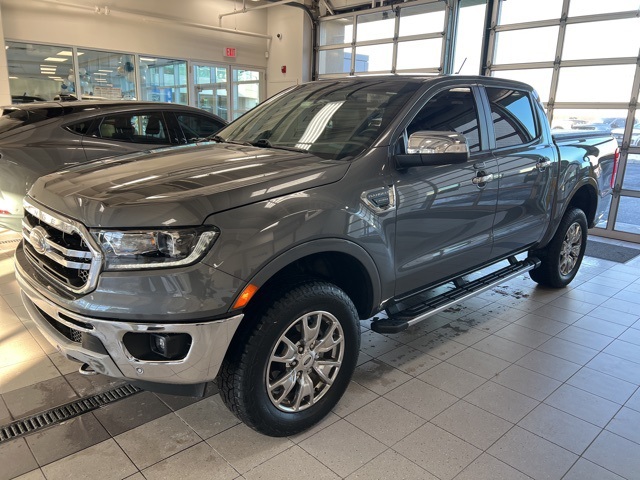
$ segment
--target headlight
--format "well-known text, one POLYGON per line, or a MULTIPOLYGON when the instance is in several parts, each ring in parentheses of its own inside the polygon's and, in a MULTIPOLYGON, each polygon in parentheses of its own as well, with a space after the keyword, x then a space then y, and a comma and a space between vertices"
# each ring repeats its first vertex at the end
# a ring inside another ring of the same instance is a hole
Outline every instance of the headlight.
POLYGON ((159 268, 184 266, 195 262, 204 256, 217 237, 218 231, 210 227, 201 227, 170 230, 91 230, 92 234, 100 245, 104 253, 106 270, 125 270, 159 268))

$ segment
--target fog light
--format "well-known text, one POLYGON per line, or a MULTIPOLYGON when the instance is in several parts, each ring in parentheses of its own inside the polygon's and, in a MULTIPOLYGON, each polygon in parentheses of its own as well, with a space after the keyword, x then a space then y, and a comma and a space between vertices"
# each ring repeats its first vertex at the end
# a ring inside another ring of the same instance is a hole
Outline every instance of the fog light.
POLYGON ((169 360, 174 360, 183 359, 188 352, 191 343, 191 339, 190 335, 183 333, 165 333, 161 334, 150 334, 150 347, 153 352, 169 360))

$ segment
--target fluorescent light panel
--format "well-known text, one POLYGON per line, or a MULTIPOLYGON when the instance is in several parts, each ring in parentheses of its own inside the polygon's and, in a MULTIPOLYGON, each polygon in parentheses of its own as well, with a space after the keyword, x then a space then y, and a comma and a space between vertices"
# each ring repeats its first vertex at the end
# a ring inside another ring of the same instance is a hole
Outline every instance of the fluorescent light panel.
POLYGON ((45 58, 44 61, 57 62, 66 62, 67 60, 67 58, 51 57, 47 57, 49 58, 45 58))

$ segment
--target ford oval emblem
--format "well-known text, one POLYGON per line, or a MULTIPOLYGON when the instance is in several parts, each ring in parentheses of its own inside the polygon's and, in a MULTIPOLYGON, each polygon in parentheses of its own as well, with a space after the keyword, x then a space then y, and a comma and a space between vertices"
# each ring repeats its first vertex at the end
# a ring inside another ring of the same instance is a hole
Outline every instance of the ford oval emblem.
POLYGON ((47 241, 48 236, 46 231, 42 226, 38 226, 33 228, 29 235, 29 241, 32 246, 37 253, 43 256, 50 248, 47 241))

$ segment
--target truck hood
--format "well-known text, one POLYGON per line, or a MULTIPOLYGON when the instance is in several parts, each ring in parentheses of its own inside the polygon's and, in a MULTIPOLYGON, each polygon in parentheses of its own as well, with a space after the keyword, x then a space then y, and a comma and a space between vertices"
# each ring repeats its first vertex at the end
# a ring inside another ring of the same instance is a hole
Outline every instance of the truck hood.
POLYGON ((335 182, 344 176, 349 167, 349 162, 324 160, 310 154, 274 149, 226 144, 201 145, 167 148, 91 162, 68 170, 59 171, 40 178, 29 191, 29 196, 38 202, 62 214, 79 220, 89 227, 109 227, 113 228, 191 226, 200 225, 213 213, 335 182))

